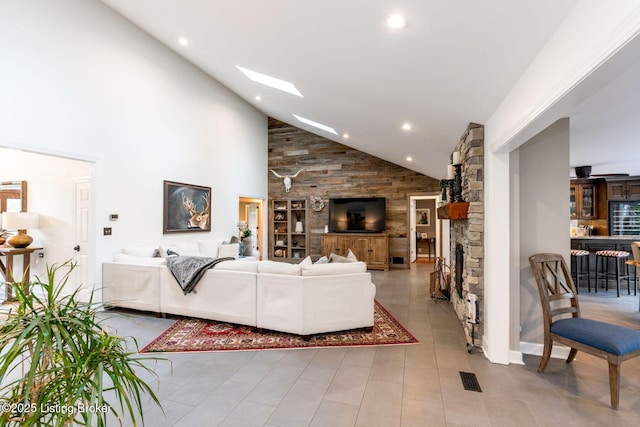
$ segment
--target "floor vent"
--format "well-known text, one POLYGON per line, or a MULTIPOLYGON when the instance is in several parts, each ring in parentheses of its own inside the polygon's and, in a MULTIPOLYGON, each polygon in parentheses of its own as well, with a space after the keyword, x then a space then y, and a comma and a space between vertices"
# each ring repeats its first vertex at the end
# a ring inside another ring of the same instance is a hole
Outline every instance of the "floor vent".
POLYGON ((459 372, 465 390, 471 391, 482 392, 482 391, 476 376, 474 373, 463 372, 459 372))

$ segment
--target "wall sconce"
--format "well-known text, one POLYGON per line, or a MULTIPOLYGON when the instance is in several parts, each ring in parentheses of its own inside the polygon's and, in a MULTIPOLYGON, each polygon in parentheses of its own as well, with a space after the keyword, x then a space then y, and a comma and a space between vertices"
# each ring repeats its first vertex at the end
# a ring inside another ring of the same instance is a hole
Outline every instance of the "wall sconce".
POLYGON ((33 242, 33 238, 26 233, 26 229, 36 229, 38 226, 38 215, 34 213, 22 212, 4 212, 2 215, 2 223, 4 228, 8 230, 17 230, 19 233, 7 239, 8 244, 15 248, 26 248, 33 242))

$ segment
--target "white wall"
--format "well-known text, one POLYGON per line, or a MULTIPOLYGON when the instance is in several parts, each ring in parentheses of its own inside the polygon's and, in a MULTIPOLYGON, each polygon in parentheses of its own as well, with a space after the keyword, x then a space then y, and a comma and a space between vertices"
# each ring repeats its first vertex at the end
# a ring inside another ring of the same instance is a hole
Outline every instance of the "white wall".
MULTIPOLYGON (((568 265, 570 258, 570 242, 568 224, 569 177, 567 175, 570 143, 569 119, 561 119, 519 148, 519 182, 520 186, 519 199, 519 260, 520 280, 512 285, 520 295, 520 341, 527 343, 543 343, 542 312, 538 290, 528 259, 533 254, 547 252, 558 253, 563 255, 568 265)), ((532 350, 522 347, 524 353, 532 350)))
MULTIPOLYGON (((237 234, 238 195, 267 196, 267 121, 264 115, 98 1, 76 0, 53 1, 25 0, 3 2, 0 18, 0 146, 18 148, 95 162, 96 263, 110 259, 121 247, 156 243, 162 239, 163 179, 212 187, 212 231, 209 236, 198 233, 178 236, 194 240, 237 234), (104 226, 113 226, 113 235, 105 238, 101 232, 104 226), (115 223, 108 220, 109 213, 117 213, 121 218, 115 223)), ((96 282, 100 281, 101 270, 97 268, 96 282)), ((30 184, 29 192, 39 190, 30 184)))

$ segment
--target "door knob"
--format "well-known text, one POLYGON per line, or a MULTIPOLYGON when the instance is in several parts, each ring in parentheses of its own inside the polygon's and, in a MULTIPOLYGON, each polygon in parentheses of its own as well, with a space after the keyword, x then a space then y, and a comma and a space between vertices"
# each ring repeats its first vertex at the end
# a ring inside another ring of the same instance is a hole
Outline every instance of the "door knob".
POLYGON ((80 247, 81 246, 77 245, 73 248, 74 250, 74 251, 78 252, 80 251, 80 247))

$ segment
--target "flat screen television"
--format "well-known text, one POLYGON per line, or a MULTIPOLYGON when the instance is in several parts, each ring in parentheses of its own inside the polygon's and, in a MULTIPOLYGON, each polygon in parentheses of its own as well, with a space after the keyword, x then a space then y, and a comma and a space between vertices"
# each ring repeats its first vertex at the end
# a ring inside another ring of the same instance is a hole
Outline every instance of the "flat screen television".
POLYGON ((383 197, 375 197, 371 198, 353 198, 329 199, 329 230, 332 232, 351 232, 374 233, 384 232, 386 227, 386 199, 383 197))

